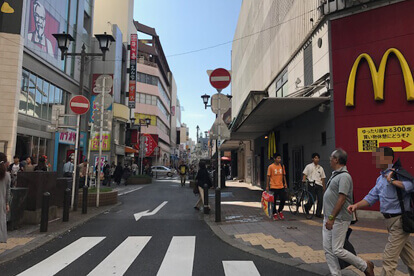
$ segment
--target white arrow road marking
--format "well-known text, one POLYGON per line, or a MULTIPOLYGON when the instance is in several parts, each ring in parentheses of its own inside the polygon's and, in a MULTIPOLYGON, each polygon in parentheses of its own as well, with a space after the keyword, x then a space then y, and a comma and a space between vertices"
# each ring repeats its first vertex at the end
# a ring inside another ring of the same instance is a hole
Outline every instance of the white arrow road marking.
POLYGON ((260 275, 256 267, 252 261, 223 261, 222 264, 223 262, 224 271, 226 276, 260 276, 260 275))
POLYGON ((150 216, 154 215, 163 207, 169 202, 167 201, 165 201, 162 203, 156 208, 151 212, 149 212, 149 210, 144 211, 134 214, 134 216, 137 222, 141 217, 146 216, 150 216))

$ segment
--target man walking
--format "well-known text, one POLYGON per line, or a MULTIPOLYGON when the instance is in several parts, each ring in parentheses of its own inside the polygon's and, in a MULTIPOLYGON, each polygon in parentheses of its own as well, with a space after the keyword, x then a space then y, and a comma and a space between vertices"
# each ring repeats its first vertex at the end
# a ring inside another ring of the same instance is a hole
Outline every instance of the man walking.
POLYGON ((384 217, 386 226, 389 234, 388 243, 386 244, 383 256, 383 266, 381 275, 394 275, 398 264, 398 258, 401 257, 402 261, 408 268, 410 275, 414 276, 414 251, 410 239, 410 234, 405 232, 402 228, 401 209, 397 193, 397 189, 401 189, 405 211, 410 211, 410 192, 413 192, 414 188, 413 182, 397 173, 393 171, 401 166, 398 160, 393 167, 394 153, 392 149, 388 147, 380 147, 372 154, 377 168, 381 170, 380 175, 377 179, 375 185, 364 199, 357 203, 348 207, 348 212, 353 212, 359 209, 370 206, 379 201, 380 203, 380 210, 384 217), (395 173, 398 175, 398 180, 393 179, 395 173))
POLYGON ((73 158, 71 157, 70 156, 65 164, 64 163, 63 170, 63 176, 68 177, 72 177, 73 175, 74 166, 73 162, 73 158))
POLYGON ((352 215, 346 209, 352 204, 353 196, 353 182, 351 177, 347 170, 346 164, 347 162, 347 153, 341 149, 337 149, 330 155, 330 165, 333 170, 332 175, 328 181, 326 191, 323 200, 324 221, 322 234, 323 238, 323 247, 325 251, 326 259, 331 275, 341 275, 341 269, 338 260, 338 258, 343 260, 354 266, 367 275, 374 275, 374 264, 370 261, 367 262, 343 248, 347 231, 352 220, 352 215))
MULTIPOLYGON (((317 201, 316 217, 322 218, 321 214, 323 203, 323 194, 326 189, 325 184, 325 177, 326 179, 325 173, 323 167, 319 165, 320 157, 319 153, 313 153, 311 157, 312 157, 312 163, 308 164, 303 171, 303 178, 302 182, 307 182, 305 181, 314 182, 313 187, 309 187, 309 190, 312 194, 315 203, 317 201)), ((312 201, 309 201, 305 208, 308 213, 311 207, 312 201)))
POLYGON ((188 171, 188 166, 183 163, 185 162, 181 161, 180 164, 179 168, 179 172, 181 180, 181 186, 184 187, 185 185, 186 179, 186 175, 188 171))
POLYGON ((284 220, 283 209, 285 204, 286 196, 285 188, 287 188, 286 174, 284 165, 281 164, 281 155, 275 152, 274 157, 274 163, 268 166, 267 179, 267 186, 266 191, 272 191, 274 195, 273 214, 273 220, 284 220), (280 202, 279 207, 276 213, 276 201, 278 197, 280 202))

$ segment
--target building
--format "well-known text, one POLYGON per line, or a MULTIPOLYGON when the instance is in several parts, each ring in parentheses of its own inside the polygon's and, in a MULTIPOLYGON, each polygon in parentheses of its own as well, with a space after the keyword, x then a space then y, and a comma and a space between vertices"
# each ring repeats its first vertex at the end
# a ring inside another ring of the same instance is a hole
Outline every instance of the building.
POLYGON ((311 161, 311 153, 318 152, 321 156, 321 164, 330 176, 329 155, 336 147, 343 147, 349 154, 348 168, 355 181, 355 200, 359 200, 372 188, 378 172, 372 165, 370 152, 377 146, 390 144, 408 167, 414 150, 410 139, 414 114, 411 71, 414 65, 414 53, 412 46, 412 34, 407 27, 413 24, 408 11, 414 9, 413 1, 320 1, 316 0, 304 1, 271 0, 265 1, 243 1, 232 47, 232 104, 233 120, 231 124, 231 139, 222 145, 222 150, 232 150, 232 160, 237 159, 237 177, 259 186, 265 186, 267 166, 272 162, 270 157, 276 151, 281 153, 288 175, 288 183, 299 182, 305 165, 311 161), (385 94, 396 93, 393 97, 383 95, 385 89, 385 94))
MULTIPOLYGON (((21 0, 9 2, 10 9, 1 11, 0 21, 0 83, 0 95, 5 100, 0 103, 0 113, 4 131, 0 135, 1 151, 5 151, 10 161, 14 154, 22 158, 32 156, 37 163, 39 156, 47 156, 48 160, 56 170, 73 151, 75 138, 72 130, 62 133, 49 132, 48 128, 51 124, 53 105, 62 105, 68 113, 70 96, 79 94, 80 65, 76 58, 69 58, 62 60, 56 39, 51 34, 66 32, 72 35, 75 39, 68 49, 69 53, 80 52, 83 44, 88 52, 92 49, 95 41, 92 37, 93 1, 79 1, 21 0)), ((88 95, 91 67, 89 63, 85 68, 83 93, 88 95)), ((86 146, 86 123, 84 119, 82 127, 81 151, 85 152, 86 146)), ((74 124, 74 120, 66 120, 67 124, 74 124)))

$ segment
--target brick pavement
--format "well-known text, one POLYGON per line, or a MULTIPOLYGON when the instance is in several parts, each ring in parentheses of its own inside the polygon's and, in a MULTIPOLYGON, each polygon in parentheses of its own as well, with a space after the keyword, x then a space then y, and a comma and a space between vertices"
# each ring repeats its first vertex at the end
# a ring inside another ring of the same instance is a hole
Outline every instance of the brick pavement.
MULTIPOLYGON (((222 222, 214 224, 234 242, 257 249, 284 259, 292 261, 322 275, 329 275, 322 246, 322 219, 315 217, 311 220, 307 220, 303 214, 292 215, 286 206, 284 211, 285 221, 274 221, 265 216, 260 203, 262 190, 247 184, 234 181, 227 181, 222 198, 222 222)), ((364 219, 360 218, 357 224, 350 226, 353 230, 350 239, 360 257, 374 262, 376 275, 380 274, 382 263, 382 253, 387 240, 387 232, 382 219, 364 219)), ((408 271, 400 259, 396 275, 408 275, 408 271)), ((208 220, 214 222, 214 193, 210 192, 210 204, 213 209, 208 220)), ((348 268, 344 271, 344 275, 365 275, 354 268, 348 268)), ((411 240, 414 244, 413 234, 411 240)))

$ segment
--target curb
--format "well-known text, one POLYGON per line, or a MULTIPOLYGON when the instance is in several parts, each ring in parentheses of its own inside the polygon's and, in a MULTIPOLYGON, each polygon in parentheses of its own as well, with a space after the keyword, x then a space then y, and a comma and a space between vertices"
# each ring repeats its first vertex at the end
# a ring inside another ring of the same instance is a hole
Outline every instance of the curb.
POLYGON ((317 271, 310 265, 293 259, 289 259, 281 257, 275 256, 275 255, 244 244, 233 239, 228 235, 219 227, 217 223, 211 220, 211 215, 207 216, 204 216, 204 220, 209 226, 216 236, 218 236, 221 240, 230 245, 243 251, 272 261, 281 264, 293 267, 317 275, 327 275, 317 271))
POLYGON ((0 254, 1 258, 0 259, 0 265, 4 264, 20 257, 26 254, 55 239, 69 231, 87 222, 91 219, 116 207, 120 206, 123 203, 119 202, 117 204, 105 207, 105 208, 100 210, 93 214, 90 214, 67 225, 69 227, 64 227, 64 228, 36 238, 34 240, 23 246, 12 249, 11 248, 9 252, 0 254))

